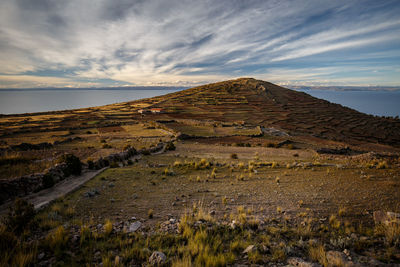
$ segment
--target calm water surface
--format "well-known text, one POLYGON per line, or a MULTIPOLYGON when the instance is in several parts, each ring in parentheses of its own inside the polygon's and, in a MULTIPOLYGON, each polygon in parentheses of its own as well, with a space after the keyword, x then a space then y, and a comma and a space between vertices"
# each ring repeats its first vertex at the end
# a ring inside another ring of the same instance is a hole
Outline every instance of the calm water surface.
POLYGON ((345 91, 323 90, 300 90, 315 97, 327 100, 330 102, 339 104, 343 105, 364 113, 381 116, 400 116, 400 91, 345 91))
MULTIPOLYGON (((162 95, 178 91, 183 89, 159 88, 161 89, 88 89, 26 90, 0 90, 0 114, 12 114, 37 112, 72 109, 97 106, 116 103, 162 95)), ((339 91, 317 90, 300 90, 315 97, 320 98, 349 107, 368 114, 383 116, 400 116, 400 91, 391 92, 387 91, 339 91)))
POLYGON ((99 90, 89 89, 41 90, 0 90, 0 114, 12 114, 49 111, 73 109, 98 106, 152 97, 166 94, 182 90, 180 89, 172 89, 132 89, 128 90, 112 89, 103 89, 99 90))

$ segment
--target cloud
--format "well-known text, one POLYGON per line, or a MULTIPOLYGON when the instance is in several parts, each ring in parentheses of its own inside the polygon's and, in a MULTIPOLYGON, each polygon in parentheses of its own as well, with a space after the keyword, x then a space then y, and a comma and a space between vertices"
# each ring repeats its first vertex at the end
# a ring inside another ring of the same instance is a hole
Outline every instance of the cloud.
MULTIPOLYGON (((330 1, 323 4, 318 0, 298 1, 189 1, 160 1, 100 0, 95 2, 87 0, 53 1, 47 0, 2 0, 0 6, 0 86, 7 84, 6 76, 13 80, 29 73, 29 77, 57 70, 68 70, 58 78, 66 83, 77 84, 84 82, 92 84, 95 79, 101 86, 101 80, 108 79, 136 85, 161 84, 176 85, 186 85, 232 78, 238 75, 249 76, 268 74, 270 70, 308 68, 311 63, 316 69, 332 62, 359 62, 369 60, 372 65, 377 58, 371 55, 391 51, 398 56, 400 37, 400 5, 395 1, 378 2, 374 1, 330 1), (333 57, 323 57, 334 51, 338 53, 333 57)), ((389 60, 383 61, 381 57, 378 63, 398 69, 400 65, 389 60)), ((390 76, 390 83, 400 83, 400 78, 390 76)), ((323 80, 325 74, 320 73, 314 78, 323 80)), ((281 72, 282 82, 287 75, 281 72)), ((32 79, 32 86, 39 85, 32 79)), ((53 84, 55 80, 48 80, 48 84, 53 84)), ((23 80, 24 84, 29 84, 28 80, 23 80)), ((39 78, 45 84, 45 79, 39 78)))

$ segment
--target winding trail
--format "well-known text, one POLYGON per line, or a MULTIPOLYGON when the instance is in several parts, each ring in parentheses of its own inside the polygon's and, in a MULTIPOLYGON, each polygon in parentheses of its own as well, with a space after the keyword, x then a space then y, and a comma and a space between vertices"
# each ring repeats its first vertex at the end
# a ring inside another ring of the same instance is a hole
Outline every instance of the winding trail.
MULTIPOLYGON (((106 167, 99 170, 91 171, 87 171, 78 176, 71 176, 58 183, 52 187, 47 189, 42 190, 36 193, 23 197, 21 198, 33 204, 35 209, 39 210, 45 207, 53 201, 77 189, 85 183, 99 174, 109 167, 106 167)), ((0 215, 5 214, 8 210, 11 205, 15 202, 12 201, 8 201, 0 206, 0 215)))
MULTIPOLYGON (((27 196, 21 198, 33 204, 35 209, 39 210, 44 208, 55 200, 68 194, 76 190, 88 181, 92 179, 96 176, 104 171, 110 167, 106 167, 98 170, 88 170, 77 176, 71 176, 54 185, 53 187, 39 191, 39 192, 31 194, 27 196)), ((6 214, 9 209, 9 207, 13 205, 14 201, 8 201, 0 206, 0 215, 6 214)), ((163 144, 162 150, 151 153, 153 155, 164 153, 166 145, 163 144)), ((140 159, 142 155, 138 154, 130 158, 131 160, 140 159)))

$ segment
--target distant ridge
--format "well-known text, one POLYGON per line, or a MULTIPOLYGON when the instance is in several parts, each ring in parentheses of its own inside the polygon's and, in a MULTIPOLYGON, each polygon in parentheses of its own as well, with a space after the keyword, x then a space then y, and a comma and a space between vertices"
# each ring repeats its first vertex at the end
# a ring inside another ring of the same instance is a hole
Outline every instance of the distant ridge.
POLYGON ((221 121, 242 121, 246 123, 285 130, 292 135, 304 135, 350 143, 380 143, 400 147, 400 120, 392 118, 385 118, 368 115, 346 107, 313 97, 305 93, 292 90, 264 81, 248 78, 239 79, 209 84, 154 98, 153 106, 165 109, 170 117, 193 119, 211 119, 221 121))

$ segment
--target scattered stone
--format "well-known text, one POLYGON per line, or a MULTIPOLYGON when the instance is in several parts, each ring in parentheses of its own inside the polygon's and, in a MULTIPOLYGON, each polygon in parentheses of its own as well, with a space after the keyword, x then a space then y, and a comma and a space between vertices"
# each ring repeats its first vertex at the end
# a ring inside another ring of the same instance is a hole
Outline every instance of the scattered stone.
POLYGON ((154 251, 156 252, 153 252, 149 259, 149 264, 153 266, 160 266, 164 264, 165 264, 166 260, 166 255, 163 253, 159 251, 154 251))
POLYGON ((308 262, 300 258, 296 257, 292 257, 287 260, 288 265, 292 266, 307 267, 317 267, 322 266, 316 263, 308 262))
POLYGON ((143 224, 139 221, 135 221, 137 222, 134 222, 130 224, 128 229, 127 230, 128 233, 132 233, 136 232, 141 226, 143 224))
POLYGON ((107 185, 111 188, 115 186, 115 184, 111 182, 112 183, 110 183, 107 185))
POLYGON ((215 210, 211 210, 213 211, 210 211, 210 215, 215 215, 216 214, 215 210))
POLYGON ((241 253, 243 254, 247 254, 256 250, 256 249, 255 245, 250 245, 241 253))
POLYGON ((100 260, 101 258, 101 252, 100 251, 96 251, 94 255, 94 259, 96 260, 100 260))
POLYGON ((113 203, 116 201, 114 200, 116 199, 112 198, 109 200, 113 203))
POLYGON ((43 259, 45 257, 45 253, 43 252, 38 255, 38 259, 39 261, 43 259))
POLYGON ((93 189, 91 190, 90 190, 84 193, 84 197, 86 197, 90 198, 100 194, 98 190, 97 189, 93 189))

